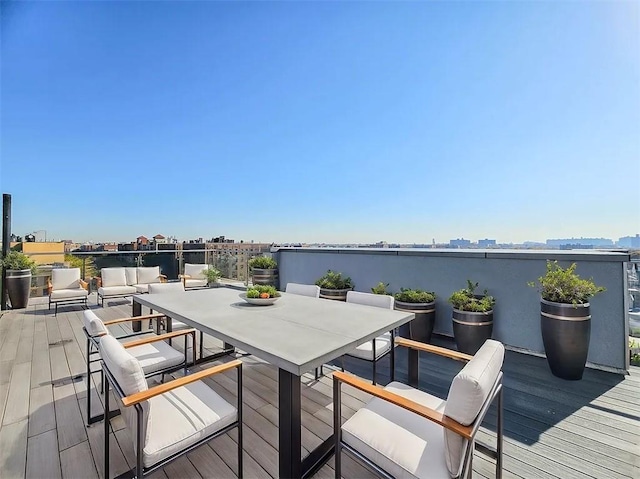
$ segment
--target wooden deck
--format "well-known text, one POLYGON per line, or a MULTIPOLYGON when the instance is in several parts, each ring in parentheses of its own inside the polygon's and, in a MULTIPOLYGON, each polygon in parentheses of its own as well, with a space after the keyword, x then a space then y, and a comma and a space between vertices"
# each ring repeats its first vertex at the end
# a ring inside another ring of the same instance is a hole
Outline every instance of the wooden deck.
MULTIPOLYGON (((82 308, 75 306, 61 307, 56 318, 41 301, 33 301, 26 310, 4 312, 0 319, 0 478, 79 478, 102 477, 103 423, 85 428, 85 399, 84 360, 85 342, 81 324, 82 308)), ((505 446, 504 477, 541 478, 640 478, 640 369, 634 367, 628 377, 588 369, 582 381, 570 382, 555 378, 549 372, 544 359, 508 352, 505 363, 505 446)), ((256 358, 244 356, 245 478, 278 477, 277 449, 277 370, 256 358)), ((236 432, 214 440, 154 474, 158 478, 236 477, 236 432)), ((315 382, 310 376, 303 378, 303 449, 310 450, 332 433, 331 382, 329 376, 315 382)), ((451 379, 461 367, 459 363, 424 356, 421 360, 421 388, 444 398, 451 379)), ((122 418, 112 419, 111 470, 114 476, 133 468, 134 460, 131 438, 122 418)), ((235 372, 210 379, 209 384, 231 402, 235 401, 235 372)), ((130 315, 131 307, 127 301, 110 301, 108 307, 100 308, 89 302, 101 318, 108 319, 130 315)), ((368 398, 353 389, 345 389, 343 415, 348 418, 368 398)), ((492 477, 495 463, 476 452, 474 459, 474 477, 492 477)), ((373 477, 369 472, 345 456, 343 471, 344 477, 361 478, 373 477)), ((348 360, 345 368, 364 377, 370 377, 370 363, 348 360)), ((491 412, 480 434, 483 441, 492 443, 495 414, 491 412)), ((406 355, 399 354, 397 371, 399 380, 406 378, 406 355)), ((333 477, 332 459, 314 477, 333 477)), ((379 369, 379 383, 388 381, 388 364, 384 360, 379 369)), ((95 414, 101 412, 101 399, 94 384, 90 393, 94 395, 95 414)), ((215 341, 209 340, 208 346, 215 347, 215 341)))

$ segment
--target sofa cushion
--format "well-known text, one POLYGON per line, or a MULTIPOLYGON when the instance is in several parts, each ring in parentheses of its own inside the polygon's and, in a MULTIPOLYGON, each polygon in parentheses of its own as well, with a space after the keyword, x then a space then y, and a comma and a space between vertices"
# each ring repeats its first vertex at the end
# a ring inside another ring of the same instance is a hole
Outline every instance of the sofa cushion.
POLYGON ((184 274, 189 276, 193 279, 201 279, 199 280, 205 279, 206 281, 206 277, 203 272, 208 269, 208 264, 193 264, 185 263, 184 268, 184 274))
POLYGON ((89 334, 91 336, 97 336, 105 334, 109 334, 107 329, 103 322, 93 311, 89 310, 85 310, 83 313, 83 322, 85 329, 89 334))
POLYGON ((159 266, 155 266, 153 267, 137 267, 137 284, 161 283, 160 270, 159 266))
POLYGON ((126 280, 125 269, 121 267, 115 268, 101 268, 102 287, 124 286, 127 284, 126 280))
MULTIPOLYGON (((474 422, 489 395, 502 367, 504 356, 504 347, 499 341, 487 340, 474 356, 454 378, 449 391, 444 414, 449 417, 466 426, 474 422)), ((464 439, 453 432, 445 429, 445 437, 446 461, 448 469, 452 477, 457 477, 460 473, 463 463, 463 455, 464 439)))
POLYGON ((121 296, 125 296, 134 294, 137 292, 135 287, 131 286, 112 286, 110 287, 102 287, 98 289, 98 293, 100 297, 121 296))
POLYGON ((51 279, 53 290, 72 289, 80 288, 80 268, 60 268, 51 270, 52 275, 51 279))
POLYGON ((130 286, 137 284, 137 267, 124 267, 125 270, 126 284, 130 286))
MULTIPOLYGON (((442 435, 442 427, 409 411, 377 398, 372 398, 366 405, 355 413, 342 427, 342 440, 394 477, 427 478, 448 478, 448 472, 444 457, 444 447, 442 435)), ((443 400, 424 392, 398 382, 391 382, 384 389, 441 412, 445 404, 443 400)))
POLYGON ((73 299, 82 299, 88 297, 88 291, 83 288, 75 288, 73 289, 61 289, 52 291, 50 295, 50 301, 54 302, 73 299))

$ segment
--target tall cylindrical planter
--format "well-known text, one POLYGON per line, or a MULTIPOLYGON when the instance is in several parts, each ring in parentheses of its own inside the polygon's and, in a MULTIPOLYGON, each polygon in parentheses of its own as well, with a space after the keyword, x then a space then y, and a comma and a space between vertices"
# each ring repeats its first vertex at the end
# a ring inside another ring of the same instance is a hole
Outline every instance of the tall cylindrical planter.
POLYGON ((332 289, 320 288, 320 298, 341 301, 346 301, 347 292, 351 291, 351 288, 345 289, 332 289))
POLYGON ((454 336, 458 350, 467 354, 473 355, 477 352, 487 339, 491 338, 493 327, 493 310, 486 312, 475 312, 458 310, 453 308, 453 326, 454 336))
POLYGON ((279 289, 279 282, 278 269, 268 269, 252 268, 252 281, 254 285, 269 285, 279 289))
POLYGON ((541 329, 545 352, 550 369, 555 376, 569 380, 578 380, 582 377, 587 358, 590 339, 590 304, 586 303, 577 305, 551 302, 541 299, 541 329))
POLYGON ((6 272, 6 286, 12 309, 18 309, 27 307, 30 291, 32 274, 30 269, 20 270, 12 270, 8 269, 6 272))
POLYGON ((430 343, 435 321, 435 302, 425 303, 412 303, 399 301, 395 301, 395 309, 414 313, 415 317, 411 322, 400 327, 400 336, 424 343, 430 343))

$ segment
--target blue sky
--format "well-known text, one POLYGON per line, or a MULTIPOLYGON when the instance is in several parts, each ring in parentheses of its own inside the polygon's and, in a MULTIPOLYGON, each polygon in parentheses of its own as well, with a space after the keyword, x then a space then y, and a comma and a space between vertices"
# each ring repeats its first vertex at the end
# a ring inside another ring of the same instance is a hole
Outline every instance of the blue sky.
POLYGON ((82 241, 123 241, 159 233, 184 239, 222 235, 240 240, 288 242, 441 242, 460 237, 515 242, 560 237, 618 237, 640 233, 640 6, 635 2, 3 2, 1 16, 1 190, 12 195, 14 234, 46 229, 48 238, 82 241))

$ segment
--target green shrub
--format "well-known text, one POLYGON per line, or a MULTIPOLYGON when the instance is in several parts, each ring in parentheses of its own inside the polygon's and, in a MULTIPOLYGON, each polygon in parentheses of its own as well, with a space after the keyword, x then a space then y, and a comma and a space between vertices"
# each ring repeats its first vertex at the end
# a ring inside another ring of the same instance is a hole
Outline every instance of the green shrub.
POLYGON ((270 257, 263 256, 259 256, 251 259, 248 263, 249 267, 253 269, 277 269, 277 264, 276 260, 270 257))
POLYGON ((330 270, 328 270, 327 273, 317 280, 315 284, 322 288, 327 289, 341 290, 342 289, 353 289, 354 285, 350 277, 343 277, 341 273, 330 270))
POLYGON ((203 273, 207 279, 208 284, 209 283, 215 283, 222 275, 221 271, 217 269, 212 266, 209 266, 205 271, 204 269, 203 273))
POLYGON ((247 298, 260 298, 261 293, 268 293, 270 298, 275 297, 279 297, 280 293, 276 289, 275 287, 268 285, 255 285, 249 288, 248 287, 246 294, 247 298))
POLYGON ((23 270, 27 269, 31 270, 32 274, 35 274, 37 266, 37 263, 28 256, 21 252, 17 251, 10 251, 4 259, 2 259, 2 267, 6 270, 23 270))
POLYGON ((391 293, 386 288, 390 285, 387 283, 379 282, 377 285, 371 288, 371 292, 374 294, 385 295, 391 295, 391 293))
POLYGON ((418 289, 409 289, 401 288, 400 292, 395 294, 394 297, 396 301, 411 303, 429 303, 435 301, 436 297, 434 292, 425 291, 418 289))
POLYGON ((587 303, 591 297, 606 290, 604 287, 600 287, 595 284, 592 279, 582 279, 575 273, 576 263, 564 269, 558 265, 557 261, 547 261, 546 268, 546 274, 538 278, 538 283, 530 282, 527 284, 532 287, 536 287, 544 300, 553 302, 577 305, 587 303))
POLYGON ((462 311, 475 312, 488 312, 494 309, 495 299, 491 296, 487 294, 486 288, 480 296, 475 291, 478 286, 478 282, 474 283, 467 279, 467 288, 462 289, 454 292, 448 299, 455 309, 462 311))

